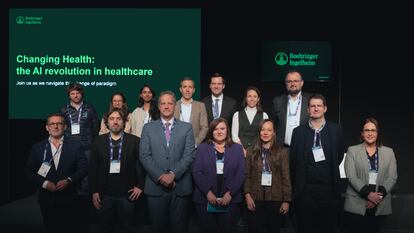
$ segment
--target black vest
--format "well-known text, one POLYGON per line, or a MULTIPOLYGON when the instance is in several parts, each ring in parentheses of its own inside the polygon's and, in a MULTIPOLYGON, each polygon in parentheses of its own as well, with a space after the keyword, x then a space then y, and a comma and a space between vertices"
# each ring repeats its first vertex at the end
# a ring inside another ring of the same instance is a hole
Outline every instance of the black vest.
POLYGON ((254 117, 252 124, 250 124, 246 113, 245 110, 241 110, 240 112, 239 110, 239 129, 238 136, 244 148, 246 149, 250 147, 254 144, 259 131, 259 127, 260 123, 263 119, 263 112, 257 112, 254 117))

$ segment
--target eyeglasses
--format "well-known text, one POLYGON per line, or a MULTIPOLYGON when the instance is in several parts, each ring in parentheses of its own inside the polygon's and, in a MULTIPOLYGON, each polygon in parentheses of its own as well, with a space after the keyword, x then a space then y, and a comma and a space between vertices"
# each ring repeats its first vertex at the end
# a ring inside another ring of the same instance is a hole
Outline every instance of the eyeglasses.
POLYGON ((303 80, 286 80, 285 82, 286 84, 297 83, 301 82, 303 80))
POLYGON ((62 122, 51 122, 47 124, 49 125, 47 126, 56 126, 61 127, 65 124, 62 122))
POLYGON ((369 133, 369 132, 373 133, 377 133, 377 130, 375 129, 363 129, 364 134, 365 133, 369 133))

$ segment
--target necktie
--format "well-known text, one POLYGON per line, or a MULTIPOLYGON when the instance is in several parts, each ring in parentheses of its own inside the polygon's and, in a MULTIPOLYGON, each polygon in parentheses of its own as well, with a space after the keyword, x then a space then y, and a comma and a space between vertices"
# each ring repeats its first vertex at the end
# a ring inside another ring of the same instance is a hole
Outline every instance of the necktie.
POLYGON ((315 146, 316 147, 320 147, 320 132, 316 132, 315 143, 314 147, 315 146))
POLYGON ((167 143, 169 142, 170 138, 170 127, 169 129, 170 124, 171 123, 167 122, 165 124, 165 135, 167 143))
POLYGON ((219 98, 215 99, 214 108, 214 119, 219 118, 219 108, 218 103, 219 99, 217 99, 219 98))

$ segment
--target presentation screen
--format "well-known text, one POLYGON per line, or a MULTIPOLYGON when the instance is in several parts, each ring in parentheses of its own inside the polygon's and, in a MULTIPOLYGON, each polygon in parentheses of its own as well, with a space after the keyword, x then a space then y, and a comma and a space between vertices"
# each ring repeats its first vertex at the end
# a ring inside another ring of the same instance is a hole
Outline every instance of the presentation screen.
MULTIPOLYGON (((144 84, 149 84, 154 88, 157 95, 164 90, 171 90, 178 94, 180 80, 186 76, 194 79, 196 87, 200 85, 201 17, 200 9, 159 9, 154 8, 136 9, 109 8, 93 9, 66 8, 30 9, 15 8, 9 10, 9 119, 44 119, 49 113, 54 112, 69 101, 65 88, 73 81, 81 83, 85 89, 84 99, 95 106, 100 115, 107 111, 112 93, 119 91, 124 92, 129 107, 132 111, 137 106, 139 91, 144 84)), ((200 88, 196 88, 195 99, 199 98, 200 88)))
POLYGON ((270 41, 262 43, 262 81, 284 81, 286 74, 289 70, 296 70, 301 72, 302 76, 305 81, 330 81, 332 77, 332 47, 331 42, 323 41, 270 41))

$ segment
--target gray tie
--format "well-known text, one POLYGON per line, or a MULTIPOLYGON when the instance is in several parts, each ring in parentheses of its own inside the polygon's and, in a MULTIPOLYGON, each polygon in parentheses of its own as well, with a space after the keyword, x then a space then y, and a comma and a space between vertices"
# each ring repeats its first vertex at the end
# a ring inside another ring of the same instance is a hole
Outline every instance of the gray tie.
POLYGON ((220 118, 219 117, 219 108, 218 104, 219 100, 218 98, 215 99, 214 108, 214 119, 220 118))

